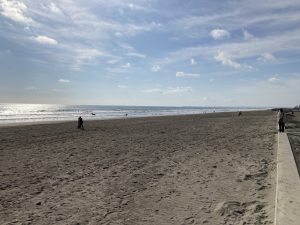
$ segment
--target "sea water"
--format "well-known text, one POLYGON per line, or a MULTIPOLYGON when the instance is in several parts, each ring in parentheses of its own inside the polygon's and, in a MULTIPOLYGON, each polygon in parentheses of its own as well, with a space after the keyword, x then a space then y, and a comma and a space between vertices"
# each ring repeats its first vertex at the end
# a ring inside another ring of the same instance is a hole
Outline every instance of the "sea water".
POLYGON ((217 112, 230 112, 239 111, 262 110, 267 108, 243 107, 174 107, 152 106, 116 106, 94 105, 63 105, 41 104, 8 104, 0 103, 0 124, 23 123, 30 122, 47 122, 70 121, 76 121, 79 116, 83 117, 84 120, 96 120, 129 117, 143 117, 156 116, 175 115, 198 114, 217 112))

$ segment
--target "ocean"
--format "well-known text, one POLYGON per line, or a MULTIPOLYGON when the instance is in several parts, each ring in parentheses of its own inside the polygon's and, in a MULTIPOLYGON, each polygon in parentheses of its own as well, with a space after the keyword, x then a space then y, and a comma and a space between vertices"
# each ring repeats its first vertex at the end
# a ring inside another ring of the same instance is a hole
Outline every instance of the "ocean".
POLYGON ((85 120, 98 120, 129 117, 142 117, 157 116, 174 115, 195 114, 199 114, 217 112, 229 112, 240 111, 263 110, 268 108, 242 107, 174 107, 152 106, 116 106, 94 105, 63 105, 41 104, 8 104, 0 103, 0 124, 26 123, 39 122, 48 122, 71 121, 76 121, 80 115, 85 120))

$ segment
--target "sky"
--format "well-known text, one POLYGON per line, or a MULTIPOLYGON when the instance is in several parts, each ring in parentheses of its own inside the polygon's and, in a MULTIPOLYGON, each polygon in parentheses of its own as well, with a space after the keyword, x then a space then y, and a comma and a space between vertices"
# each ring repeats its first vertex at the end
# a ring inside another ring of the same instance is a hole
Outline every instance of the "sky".
POLYGON ((162 0, 34 0, 0 0, 0 102, 5 103, 91 104, 110 105, 198 106, 254 106, 263 107, 290 106, 300 105, 300 0, 294 0, 162 0))

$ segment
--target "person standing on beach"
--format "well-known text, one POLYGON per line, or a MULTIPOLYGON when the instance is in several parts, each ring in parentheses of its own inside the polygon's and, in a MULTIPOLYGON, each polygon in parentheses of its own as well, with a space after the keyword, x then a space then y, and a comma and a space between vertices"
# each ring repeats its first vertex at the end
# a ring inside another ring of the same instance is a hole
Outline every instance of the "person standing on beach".
POLYGON ((84 129, 83 124, 83 120, 81 116, 78 118, 78 129, 82 129, 83 130, 84 129))
POLYGON ((282 108, 281 108, 279 112, 279 116, 278 114, 279 120, 278 122, 279 126, 279 132, 284 132, 285 126, 286 116, 282 108))

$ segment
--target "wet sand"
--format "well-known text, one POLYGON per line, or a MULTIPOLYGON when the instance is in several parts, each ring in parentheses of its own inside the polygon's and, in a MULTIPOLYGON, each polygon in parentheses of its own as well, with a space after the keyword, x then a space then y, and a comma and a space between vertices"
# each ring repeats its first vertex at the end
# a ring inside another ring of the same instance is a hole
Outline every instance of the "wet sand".
POLYGON ((117 224, 133 225, 138 224, 154 225, 167 224, 206 224, 210 225, 227 224, 273 224, 275 193, 276 153, 275 135, 276 131, 276 113, 270 111, 244 112, 239 118, 236 113, 221 113, 201 115, 142 118, 84 122, 85 131, 76 129, 77 122, 69 123, 0 127, 0 224, 68 224, 72 225, 117 224))

